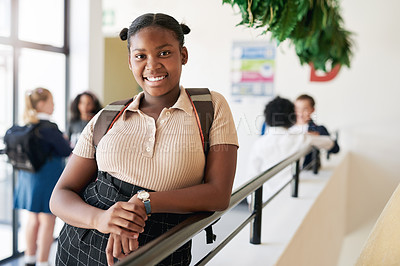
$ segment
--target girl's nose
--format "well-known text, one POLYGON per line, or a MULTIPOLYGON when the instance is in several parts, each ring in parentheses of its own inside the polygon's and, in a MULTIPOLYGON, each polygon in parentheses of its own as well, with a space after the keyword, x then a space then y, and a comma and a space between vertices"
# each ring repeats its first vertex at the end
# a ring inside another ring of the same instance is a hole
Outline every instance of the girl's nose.
POLYGON ((148 57, 148 59, 146 63, 146 69, 151 70, 153 70, 159 68, 160 64, 160 63, 157 58, 152 57, 148 57))

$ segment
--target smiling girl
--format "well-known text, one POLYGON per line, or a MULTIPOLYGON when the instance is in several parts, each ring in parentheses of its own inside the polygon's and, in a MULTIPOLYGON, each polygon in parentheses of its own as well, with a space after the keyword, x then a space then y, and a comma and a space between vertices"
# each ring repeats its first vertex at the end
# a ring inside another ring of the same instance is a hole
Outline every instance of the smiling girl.
MULTIPOLYGON (((226 209, 229 204, 235 172, 238 143, 235 126, 228 104, 222 95, 216 92, 210 92, 214 109, 214 117, 210 132, 210 149, 205 157, 194 111, 189 98, 180 82, 182 67, 188 60, 188 52, 184 44, 184 34, 191 32, 187 25, 179 24, 173 17, 163 14, 145 14, 134 20, 129 28, 121 30, 120 37, 128 43, 128 65, 143 92, 137 94, 95 149, 93 145, 93 128, 99 115, 95 116, 84 129, 65 170, 54 191, 51 200, 51 210, 67 223, 60 235, 56 265, 112 265, 115 258, 121 259, 134 250, 162 234, 186 218, 188 214, 199 211, 218 211, 226 209), (98 198, 109 205, 103 205, 92 198, 98 198), (97 181, 90 183, 97 170, 97 181), (88 185, 93 188, 88 193, 88 185), (83 190, 85 195, 81 198, 83 190)), ((159 265, 189 265, 191 258, 191 240, 164 260, 159 265)))

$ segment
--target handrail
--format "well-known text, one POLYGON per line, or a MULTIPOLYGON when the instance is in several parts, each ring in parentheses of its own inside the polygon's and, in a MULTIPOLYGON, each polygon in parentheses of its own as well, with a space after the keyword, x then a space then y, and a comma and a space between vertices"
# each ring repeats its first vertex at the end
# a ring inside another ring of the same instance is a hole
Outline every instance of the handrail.
MULTIPOLYGON (((231 209, 237 205, 248 196, 256 190, 256 197, 262 201, 262 185, 278 173, 291 164, 295 163, 295 172, 291 181, 298 181, 298 175, 300 170, 299 165, 299 159, 312 151, 312 147, 308 146, 303 148, 299 151, 273 166, 264 172, 245 183, 236 189, 232 194, 229 206, 226 210, 218 212, 202 212, 196 213, 168 231, 135 251, 117 264, 118 266, 133 265, 154 265, 158 263, 211 224, 231 209)), ((229 236, 223 241, 219 245, 198 263, 198 265, 203 265, 207 262, 241 230, 249 223, 258 216, 260 216, 260 210, 265 206, 258 206, 258 214, 256 210, 229 236)), ((292 196, 297 197, 297 191, 298 183, 293 186, 292 196)), ((267 200, 266 204, 279 193, 283 187, 267 200)), ((254 241, 250 241, 255 244, 259 244, 259 239, 254 241)), ((285 188, 290 182, 284 185, 285 188)))

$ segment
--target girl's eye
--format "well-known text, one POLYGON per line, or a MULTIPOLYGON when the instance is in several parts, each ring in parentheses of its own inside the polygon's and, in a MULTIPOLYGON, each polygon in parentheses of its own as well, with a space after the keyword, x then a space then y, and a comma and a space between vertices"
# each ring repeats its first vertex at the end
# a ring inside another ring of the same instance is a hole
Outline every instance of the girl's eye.
POLYGON ((160 51, 160 56, 166 56, 170 54, 170 51, 162 51, 161 53, 160 51))
POLYGON ((135 55, 135 58, 138 59, 144 59, 145 57, 146 56, 142 54, 139 54, 135 55))

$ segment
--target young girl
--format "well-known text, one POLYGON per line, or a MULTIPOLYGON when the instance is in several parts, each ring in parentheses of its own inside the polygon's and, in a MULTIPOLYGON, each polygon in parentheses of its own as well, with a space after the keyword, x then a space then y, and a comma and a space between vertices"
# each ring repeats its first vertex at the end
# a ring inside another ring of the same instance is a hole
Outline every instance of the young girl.
POLYGON ((86 91, 77 95, 71 104, 70 108, 71 116, 69 125, 68 130, 68 136, 72 147, 74 147, 76 144, 82 131, 87 124, 90 120, 97 112, 101 110, 101 105, 97 97, 93 93, 86 91))
MULTIPOLYGON (((164 14, 145 14, 133 21, 129 29, 123 29, 120 34, 121 39, 128 42, 129 66, 136 80, 143 91, 136 96, 105 136, 101 139, 95 151, 93 144, 93 127, 99 115, 93 118, 83 131, 63 174, 55 188, 51 200, 51 210, 67 223, 60 235, 56 261, 56 265, 113 265, 113 257, 120 259, 168 230, 186 218, 188 213, 200 211, 215 211, 224 210, 229 204, 236 165, 238 143, 235 126, 228 104, 220 93, 210 92, 214 109, 214 118, 210 132, 210 150, 205 158, 196 118, 189 98, 180 82, 182 67, 188 60, 188 52, 184 44, 184 37, 190 30, 186 25, 180 24, 172 17, 164 14), (97 170, 97 181, 90 183, 97 170)), ((191 258, 191 242, 190 241, 160 263, 164 265, 189 265, 191 258)))
POLYGON ((48 265, 48 258, 51 245, 53 241, 53 233, 55 221, 55 216, 50 212, 49 205, 50 196, 54 187, 64 168, 64 162, 63 157, 67 157, 71 152, 68 142, 55 124, 49 121, 51 115, 54 109, 53 97, 49 90, 42 88, 37 88, 26 94, 25 100, 24 123, 31 124, 39 123, 39 138, 42 143, 41 147, 49 156, 46 163, 37 172, 33 173, 21 170, 18 173, 18 181, 15 193, 15 208, 20 209, 24 209, 29 212, 26 224, 26 242, 25 261, 27 265, 48 265))

